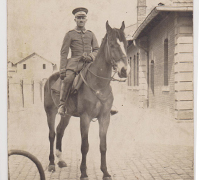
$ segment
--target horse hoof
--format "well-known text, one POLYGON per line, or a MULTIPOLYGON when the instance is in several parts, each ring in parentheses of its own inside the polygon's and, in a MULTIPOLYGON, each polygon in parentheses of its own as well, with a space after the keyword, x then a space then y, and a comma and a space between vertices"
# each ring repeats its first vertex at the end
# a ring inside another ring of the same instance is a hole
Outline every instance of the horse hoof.
POLYGON ((89 180, 88 177, 83 177, 85 178, 80 178, 80 180, 89 180))
POLYGON ((112 180, 112 178, 110 177, 103 177, 103 180, 112 180))
POLYGON ((64 161, 60 161, 57 163, 60 168, 67 167, 67 165, 64 161))
POLYGON ((48 167, 48 171, 51 172, 55 172, 55 165, 49 165, 48 167))

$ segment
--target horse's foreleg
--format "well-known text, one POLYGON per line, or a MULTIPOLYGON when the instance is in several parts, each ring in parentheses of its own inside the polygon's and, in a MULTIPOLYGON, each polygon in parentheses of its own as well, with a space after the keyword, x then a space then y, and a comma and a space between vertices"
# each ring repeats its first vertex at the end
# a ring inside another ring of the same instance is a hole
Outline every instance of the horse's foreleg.
POLYGON ((90 124, 90 120, 88 116, 88 115, 85 114, 81 116, 80 121, 80 126, 82 142, 81 147, 82 156, 82 160, 80 168, 81 172, 81 176, 80 179, 82 180, 84 180, 82 179, 87 180, 87 176, 88 177, 86 172, 87 168, 86 163, 86 157, 89 149, 88 136, 89 128, 90 124))
POLYGON ((60 123, 58 125, 56 131, 57 131, 56 138, 57 136, 56 143, 56 155, 58 158, 58 165, 60 168, 65 167, 67 167, 67 164, 63 161, 62 156, 62 140, 64 133, 65 129, 67 126, 69 122, 71 116, 67 115, 65 117, 61 117, 60 123))
POLYGON ((101 160, 101 170, 103 173, 103 180, 111 180, 111 177, 107 170, 106 159, 106 154, 107 148, 106 137, 108 128, 110 121, 110 116, 109 114, 105 117, 103 117, 99 118, 99 128, 100 144, 101 160))
POLYGON ((54 150, 54 146, 55 132, 55 119, 56 111, 55 113, 53 112, 49 113, 47 113, 47 118, 49 129, 49 136, 50 146, 50 150, 49 161, 50 161, 48 169, 50 171, 55 171, 54 155, 53 148, 54 150))

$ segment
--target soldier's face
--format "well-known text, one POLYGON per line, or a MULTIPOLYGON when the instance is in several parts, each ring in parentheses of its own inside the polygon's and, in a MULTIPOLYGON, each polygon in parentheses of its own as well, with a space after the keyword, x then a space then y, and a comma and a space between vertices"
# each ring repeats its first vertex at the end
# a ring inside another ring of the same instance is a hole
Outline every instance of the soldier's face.
POLYGON ((87 20, 85 16, 77 16, 75 19, 75 21, 78 27, 84 27, 86 22, 87 22, 87 20))

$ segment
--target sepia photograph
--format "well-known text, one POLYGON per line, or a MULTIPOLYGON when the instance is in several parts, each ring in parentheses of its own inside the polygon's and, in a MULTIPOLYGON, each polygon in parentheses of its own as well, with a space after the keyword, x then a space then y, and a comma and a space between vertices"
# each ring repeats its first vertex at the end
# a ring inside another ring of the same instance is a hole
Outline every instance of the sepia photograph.
POLYGON ((81 1, 77 0, 31 0, 7 0, 7 139, 8 169, 7 175, 9 180, 193 180, 195 167, 194 150, 195 113, 194 93, 195 89, 194 70, 197 59, 194 55, 194 25, 193 0, 85 0, 81 1))

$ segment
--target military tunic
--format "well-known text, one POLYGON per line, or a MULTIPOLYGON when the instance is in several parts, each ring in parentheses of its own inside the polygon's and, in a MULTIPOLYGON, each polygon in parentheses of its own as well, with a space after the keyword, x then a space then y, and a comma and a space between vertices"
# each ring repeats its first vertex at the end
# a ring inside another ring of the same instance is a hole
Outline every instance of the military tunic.
POLYGON ((77 72, 81 70, 83 66, 84 62, 84 61, 82 58, 83 53, 87 53, 88 57, 89 56, 94 60, 97 54, 99 47, 97 40, 93 32, 86 30, 82 31, 75 29, 66 33, 61 50, 60 55, 61 53, 60 66, 60 71, 62 72, 68 70, 72 70, 75 72, 77 72), (69 51, 69 47, 71 50, 71 58, 67 59, 69 51))

